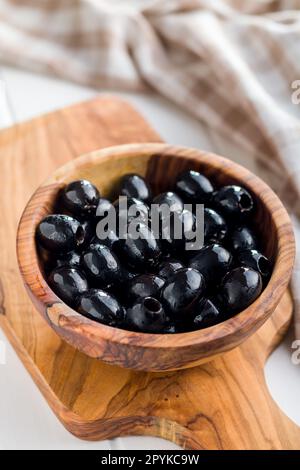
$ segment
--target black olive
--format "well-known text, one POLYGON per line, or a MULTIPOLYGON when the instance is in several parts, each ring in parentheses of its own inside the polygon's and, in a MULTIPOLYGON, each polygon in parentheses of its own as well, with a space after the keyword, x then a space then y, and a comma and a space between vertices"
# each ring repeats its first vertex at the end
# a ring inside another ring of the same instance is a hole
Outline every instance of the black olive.
POLYGON ((152 274, 143 274, 134 277, 129 283, 127 287, 127 296, 129 300, 133 301, 139 298, 148 297, 159 297, 161 289, 165 283, 165 281, 162 277, 152 274))
POLYGON ((113 249, 116 245, 119 240, 118 236, 114 230, 107 227, 102 231, 97 224, 96 230, 96 234, 94 238, 92 239, 91 244, 102 244, 107 246, 111 249, 113 249))
POLYGON ((169 258, 168 260, 164 261, 159 265, 158 270, 158 275, 167 280, 171 277, 174 273, 175 272, 184 267, 184 265, 178 260, 169 258))
POLYGON ((77 216, 95 215, 100 195, 98 189, 90 182, 86 180, 78 180, 70 183, 65 187, 62 193, 61 199, 63 204, 65 208, 73 214, 77 216))
POLYGON ((122 268, 122 272, 121 281, 120 279, 121 284, 126 285, 126 290, 125 295, 127 296, 128 283, 138 276, 142 275, 141 274, 132 270, 128 270, 128 269, 124 267, 122 268))
POLYGON ((81 249, 84 249, 89 246, 89 245, 92 241, 92 240, 95 236, 96 230, 95 221, 91 219, 81 220, 81 225, 83 229, 84 233, 84 240, 82 244, 81 245, 81 249))
POLYGON ((192 258, 189 264, 190 267, 196 269, 202 273, 207 284, 218 281, 229 269, 232 261, 232 257, 230 253, 224 248, 218 244, 210 244, 212 245, 205 246, 200 250, 198 252, 195 257, 192 258))
POLYGON ((228 311, 235 313, 246 308, 255 301, 255 300, 260 294, 262 290, 262 279, 260 274, 256 271, 250 268, 244 267, 237 267, 224 276, 220 289, 220 295, 224 308, 228 311))
POLYGON ((197 228, 196 219, 193 213, 186 209, 181 212, 175 212, 171 213, 169 220, 165 218, 162 223, 162 245, 164 248, 172 253, 176 253, 181 252, 187 249, 188 245, 192 247, 195 243, 196 232, 197 228))
POLYGON ((100 289, 90 289, 80 296, 77 306, 78 311, 84 316, 92 320, 111 326, 117 326, 122 325, 125 317, 125 310, 114 296, 100 289))
POLYGON ((199 303, 195 307, 195 313, 197 313, 193 320, 192 325, 194 329, 200 329, 212 326, 222 321, 222 315, 217 305, 210 299, 206 298, 202 298, 199 303))
POLYGON ((177 323, 173 322, 167 321, 167 323, 163 326, 161 331, 160 333, 166 334, 170 334, 181 333, 182 331, 182 329, 180 329, 177 323))
POLYGON ((116 212, 116 226, 118 230, 117 233, 120 237, 124 231, 126 231, 128 223, 134 219, 143 222, 148 223, 149 217, 149 206, 143 201, 139 200, 135 198, 127 198, 123 196, 116 200, 113 204, 116 212))
POLYGON ((230 237, 231 246, 234 251, 241 251, 255 249, 257 248, 257 241, 256 237, 251 229, 245 226, 241 226, 233 230, 230 237))
POLYGON ((209 180, 203 175, 196 171, 188 170, 181 174, 177 180, 175 186, 175 190, 182 198, 185 202, 196 203, 202 203, 206 202, 210 200, 214 190, 214 188, 209 180))
POLYGON ((206 245, 213 242, 221 242, 225 237, 227 233, 227 225, 225 219, 218 213, 214 210, 210 208, 204 208, 204 241, 206 245))
POLYGON ((81 261, 81 265, 86 274, 94 283, 94 285, 107 286, 115 283, 121 280, 122 274, 122 269, 118 258, 111 250, 108 246, 101 244, 93 244, 82 254, 81 261))
POLYGON ((249 267, 259 272, 262 277, 267 278, 270 276, 271 270, 271 264, 268 258, 261 253, 256 250, 252 249, 244 251, 238 253, 237 260, 239 264, 244 266, 249 267))
POLYGON ((132 328, 138 331, 145 332, 154 333, 160 333, 163 327, 166 322, 166 315, 163 307, 160 301, 150 296, 137 300, 133 306, 127 309, 126 321, 132 328))
POLYGON ((71 251, 71 252, 66 253, 62 256, 60 256, 54 261, 55 267, 65 266, 70 267, 75 267, 79 268, 80 264, 81 254, 75 251, 71 251))
POLYGON ((46 249, 52 252, 61 253, 72 251, 84 243, 84 230, 79 222, 72 217, 60 214, 54 214, 45 217, 39 224, 37 228, 36 235, 38 242, 46 249))
POLYGON ((179 196, 176 193, 172 192, 165 192, 158 195, 154 198, 153 197, 152 204, 158 205, 157 209, 160 216, 163 216, 164 208, 164 207, 168 210, 166 211, 177 212, 182 212, 182 211, 184 207, 183 202, 179 196))
POLYGON ((113 204, 107 199, 103 198, 100 198, 98 202, 96 210, 95 215, 98 220, 100 220, 107 216, 113 208, 113 204))
POLYGON ((135 233, 129 230, 126 240, 120 240, 120 243, 118 247, 118 252, 127 263, 136 270, 155 267, 159 263, 161 254, 161 248, 153 233, 149 228, 149 227, 142 223, 137 223, 135 233))
POLYGON ((130 198, 136 198, 142 201, 148 201, 151 197, 151 190, 149 186, 145 180, 140 176, 136 174, 125 174, 121 180, 120 190, 120 194, 126 196, 130 198))
POLYGON ((73 267, 60 266, 60 267, 54 269, 50 274, 48 278, 49 285, 57 295, 60 298, 67 304, 70 306, 75 306, 77 297, 88 289, 88 283, 86 277, 82 271, 77 268, 73 267))
POLYGON ((196 300, 200 298, 203 294, 205 289, 205 283, 202 274, 197 270, 189 268, 182 268, 174 273, 172 277, 166 283, 162 289, 161 296, 162 302, 172 318, 185 320, 183 316, 185 313, 190 311, 196 300))
POLYGON ((235 185, 230 185, 223 187, 214 193, 213 200, 214 198, 214 203, 219 210, 227 216, 231 216, 236 218, 240 218, 250 214, 254 208, 254 204, 253 199, 251 195, 245 188, 235 185))

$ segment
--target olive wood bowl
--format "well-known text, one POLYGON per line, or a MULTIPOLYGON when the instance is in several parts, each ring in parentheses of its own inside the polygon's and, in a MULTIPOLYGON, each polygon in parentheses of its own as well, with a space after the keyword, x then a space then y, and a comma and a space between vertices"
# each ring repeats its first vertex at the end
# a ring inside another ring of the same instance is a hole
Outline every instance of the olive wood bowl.
POLYGON ((108 363, 128 368, 152 371, 165 371, 191 367, 210 360, 215 356, 237 346, 255 332, 271 315, 288 286, 294 261, 294 238, 290 219, 281 202, 271 189, 260 179, 243 167, 223 157, 195 149, 172 146, 165 144, 149 144, 145 143, 111 147, 84 155, 59 168, 54 174, 37 189, 26 206, 19 224, 17 236, 17 254, 20 270, 29 295, 37 309, 61 338, 89 356, 100 359, 108 363), (102 196, 118 196, 116 191, 120 177, 126 173, 135 173, 145 176, 150 183, 155 193, 171 189, 178 174, 186 169, 193 169, 201 172, 211 179, 216 185, 237 184, 245 186, 253 195, 256 200, 255 225, 260 235, 265 254, 272 260, 274 267, 269 283, 254 303, 240 313, 224 322, 208 328, 192 332, 173 334, 152 334, 135 332, 114 328, 93 321, 84 317, 63 303, 50 288, 45 278, 39 258, 35 241, 35 230, 40 220, 53 210, 58 193, 65 184, 73 180, 84 178, 94 183, 100 190, 102 196))

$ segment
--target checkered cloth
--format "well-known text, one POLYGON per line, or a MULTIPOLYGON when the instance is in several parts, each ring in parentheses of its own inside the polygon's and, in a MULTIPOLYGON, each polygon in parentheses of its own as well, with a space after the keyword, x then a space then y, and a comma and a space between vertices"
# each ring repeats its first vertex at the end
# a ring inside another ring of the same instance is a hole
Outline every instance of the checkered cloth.
MULTIPOLYGON (((300 0, 124 0, 1 0, 0 5, 0 60, 38 71, 50 73, 87 85, 134 90, 142 90, 150 87, 183 107, 210 126, 215 132, 225 134, 249 151, 258 173, 271 184, 294 217, 296 240, 300 243, 300 64, 300 0)), ((298 257, 292 282, 296 314, 297 336, 300 340, 300 255, 298 257)))

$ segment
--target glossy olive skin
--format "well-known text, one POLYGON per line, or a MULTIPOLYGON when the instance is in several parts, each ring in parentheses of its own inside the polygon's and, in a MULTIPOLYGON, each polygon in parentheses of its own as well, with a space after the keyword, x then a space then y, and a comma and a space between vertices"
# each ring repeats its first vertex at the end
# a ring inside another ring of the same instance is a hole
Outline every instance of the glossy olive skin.
MULTIPOLYGON (((125 297, 126 299, 127 295, 128 283, 130 283, 135 277, 142 275, 138 272, 136 272, 132 270, 126 269, 128 268, 123 267, 122 270, 121 280, 121 284, 126 285, 125 290, 125 294, 121 297, 125 297)), ((117 284, 117 288, 119 287, 117 284)), ((120 292, 119 295, 121 295, 120 292)))
POLYGON ((138 299, 135 304, 131 307, 127 309, 126 321, 130 327, 136 330, 141 332, 156 333, 160 333, 166 322, 167 318, 163 307, 160 301, 154 298, 149 296, 144 298, 138 299))
POLYGON ((232 257, 231 253, 219 244, 212 244, 203 247, 191 260, 189 264, 190 267, 196 269, 202 273, 207 284, 215 282, 224 276, 225 274, 230 268, 232 261, 232 257))
POLYGON ((70 183, 65 187, 62 193, 61 198, 62 203, 66 209, 76 216, 84 216, 95 215, 100 195, 99 191, 93 184, 86 180, 78 180, 70 183))
POLYGON ((232 250, 235 251, 241 251, 255 249, 257 248, 257 240, 255 235, 251 229, 245 226, 240 226, 233 230, 233 231, 230 236, 230 241, 232 250))
POLYGON ((125 310, 114 296, 100 289, 90 289, 80 296, 78 300, 77 307, 78 311, 84 316, 92 320, 111 326, 118 326, 122 324, 125 316, 125 310))
POLYGON ((133 301, 139 298, 152 297, 159 298, 161 289, 165 283, 165 279, 159 276, 152 274, 142 274, 135 277, 129 283, 127 287, 127 296, 128 300, 133 301))
POLYGON ((221 242, 226 236, 228 229, 227 224, 224 218, 218 213, 214 210, 210 208, 204 208, 204 240, 205 244, 216 242, 221 242))
POLYGON ((193 320, 192 325, 194 329, 200 329, 209 327, 214 325, 218 323, 223 319, 220 311, 218 307, 212 300, 207 298, 204 298, 196 305, 195 310, 197 313, 193 320))
POLYGON ((135 239, 136 234, 132 233, 129 229, 126 240, 120 240, 118 247, 118 253, 127 264, 137 270, 141 269, 143 271, 154 267, 159 263, 161 254, 161 248, 153 233, 148 226, 142 223, 138 223, 136 227, 139 232, 140 238, 135 239))
MULTIPOLYGON (((161 193, 152 199, 152 204, 155 204, 159 206, 165 205, 170 211, 175 212, 182 212, 183 208, 184 205, 182 200, 176 193, 172 192, 167 192, 161 193)), ((163 216, 163 209, 158 207, 158 211, 161 216, 163 216)))
POLYGON ((84 240, 81 245, 81 249, 85 249, 90 244, 96 233, 96 228, 95 221, 92 219, 87 219, 82 221, 81 220, 81 225, 84 232, 84 240))
POLYGON ((196 219, 193 213, 186 209, 181 212, 175 212, 171 213, 169 220, 166 225, 162 224, 162 245, 167 251, 175 253, 179 251, 183 251, 187 249, 187 244, 192 245, 194 241, 196 230, 196 219), (175 228, 179 227, 181 225, 181 238, 175 238, 175 228))
POLYGON ((271 263, 268 258, 258 251, 253 249, 249 250, 246 250, 238 253, 237 259, 237 263, 240 265, 252 268, 253 269, 260 273, 263 278, 268 278, 271 273, 271 263))
POLYGON ((61 266, 55 269, 49 274, 48 281, 50 286, 59 298, 63 300, 67 305, 72 306, 76 305, 76 300, 78 296, 85 292, 88 288, 88 282, 86 276, 80 269, 73 267, 61 266))
POLYGON ((70 216, 59 214, 54 214, 45 217, 39 224, 37 227, 36 234, 37 240, 43 248, 55 253, 65 253, 73 250, 79 247, 84 241, 84 231, 79 221, 70 216))
POLYGON ((184 266, 181 261, 174 259, 170 258, 169 260, 164 261, 159 265, 158 270, 158 275, 166 280, 170 279, 175 272, 182 268, 184 268, 184 266))
POLYGON ((224 307, 228 312, 235 313, 246 308, 255 301, 255 300, 260 294, 262 290, 262 279, 260 274, 256 271, 247 267, 238 267, 227 273, 223 279, 220 288, 220 298, 224 307))
POLYGON ((101 244, 93 244, 81 255, 81 266, 88 278, 92 280, 96 286, 108 286, 121 280, 122 274, 122 268, 119 260, 108 246, 101 244))
POLYGON ((110 211, 113 210, 113 205, 108 199, 104 198, 100 198, 98 201, 98 202, 95 214, 97 220, 101 220, 102 218, 107 216, 110 211))
POLYGON ((235 217, 236 219, 245 217, 252 213, 254 209, 254 203, 253 199, 251 195, 245 188, 235 185, 229 185, 223 187, 214 193, 214 204, 219 211, 223 214, 228 216, 235 217))
POLYGON ((203 294, 205 289, 205 282, 201 273, 195 269, 187 268, 182 268, 174 273, 167 283, 162 287, 161 296, 162 302, 171 318, 177 319, 181 319, 183 314, 190 312, 196 300, 200 298, 203 294))
POLYGON ((128 220, 137 219, 137 217, 140 221, 144 221, 147 222, 149 217, 149 207, 146 203, 146 202, 139 200, 135 198, 128 198, 128 220))
POLYGON ((113 206, 116 212, 117 220, 117 226, 121 234, 125 230, 126 230, 128 222, 132 221, 133 219, 138 220, 142 222, 148 223, 149 215, 149 206, 143 201, 139 200, 135 198, 127 198, 123 196, 114 201, 113 206))
POLYGON ((105 290, 115 296, 118 300, 123 306, 130 306, 133 301, 129 298, 128 291, 128 287, 133 280, 137 277, 141 275, 140 273, 128 268, 121 264, 120 277, 118 281, 106 287, 105 290))
POLYGON ((160 332, 160 333, 167 334, 173 334, 182 332, 182 328, 181 330, 178 325, 174 322, 167 321, 165 325, 162 328, 160 332))
POLYGON ((135 174, 127 174, 122 177, 120 187, 120 194, 126 196, 130 198, 136 198, 142 201, 147 202, 149 201, 152 195, 151 190, 144 178, 139 175, 135 174))
POLYGON ((100 243, 112 248, 115 243, 119 240, 118 231, 118 226, 115 224, 111 226, 108 222, 109 217, 115 217, 115 207, 108 199, 100 198, 96 213, 95 221, 94 226, 95 226, 93 239, 90 243, 100 243))
POLYGON ((66 266, 71 267, 75 267, 79 268, 80 266, 81 254, 76 251, 71 251, 56 259, 54 263, 55 267, 66 266))
MULTIPOLYGON (((106 232, 105 239, 102 234, 100 239, 99 237, 98 239, 97 232, 97 227, 96 230, 96 234, 94 238, 92 239, 91 244, 102 244, 107 246, 111 249, 112 249, 116 246, 115 245, 119 240, 119 239, 115 231, 114 230, 110 230, 106 232)), ((99 235, 101 234, 98 231, 99 235)))
POLYGON ((198 172, 192 170, 188 170, 181 174, 177 180, 175 186, 175 190, 183 200, 184 202, 197 203, 202 203, 206 202, 210 200, 214 190, 214 188, 210 181, 203 175, 198 172))

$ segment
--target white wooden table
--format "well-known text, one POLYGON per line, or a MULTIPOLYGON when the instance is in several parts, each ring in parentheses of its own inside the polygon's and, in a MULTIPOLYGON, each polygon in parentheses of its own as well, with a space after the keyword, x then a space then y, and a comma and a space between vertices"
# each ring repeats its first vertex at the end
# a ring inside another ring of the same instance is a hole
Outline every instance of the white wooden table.
MULTIPOLYGON (((177 449, 175 445, 161 439, 142 437, 128 437, 94 443, 85 442, 74 437, 65 430, 52 412, 4 336, 0 329, 0 449, 145 449, 177 449), (6 362, 2 364, 1 354, 3 347, 3 341, 6 352, 6 362)), ((0 129, 35 116, 95 96, 99 91, 78 86, 51 78, 40 76, 6 67, 0 67, 0 129)), ((213 136, 210 130, 178 108, 160 97, 151 94, 143 95, 118 93, 133 103, 138 109, 160 133, 165 140, 171 143, 197 147, 221 153, 251 168, 244 152, 219 137, 213 136)), ((293 365, 291 361, 290 348, 292 337, 292 332, 286 340, 272 355, 267 364, 265 372, 268 385, 275 400, 288 416, 300 426, 300 366, 293 365)))

